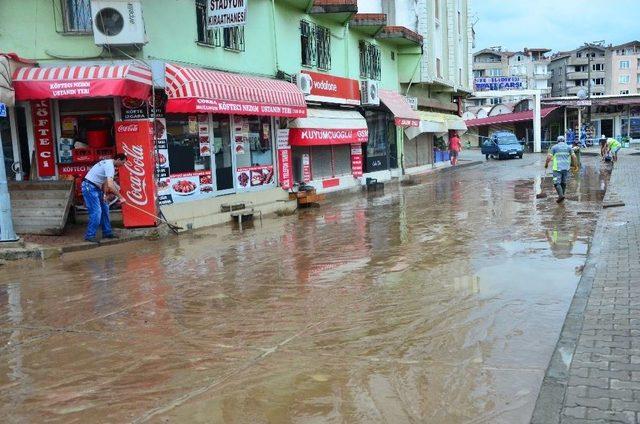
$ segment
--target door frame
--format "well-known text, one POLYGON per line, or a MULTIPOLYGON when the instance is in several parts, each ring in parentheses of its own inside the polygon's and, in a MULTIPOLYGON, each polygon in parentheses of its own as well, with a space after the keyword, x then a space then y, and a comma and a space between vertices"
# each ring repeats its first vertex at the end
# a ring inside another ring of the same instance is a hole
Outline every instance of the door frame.
MULTIPOLYGON (((217 170, 215 158, 215 154, 212 154, 210 158, 211 161, 210 166, 213 176, 216 176, 215 181, 215 196, 227 195, 236 193, 235 160, 233 145, 233 134, 232 125, 233 127, 232 115, 224 115, 220 114, 220 116, 226 116, 227 118, 229 133, 229 139, 230 147, 232 180, 233 186, 232 188, 220 190, 218 186, 217 170)), ((208 120, 210 143, 212 146, 214 142, 213 114, 209 113, 208 116, 208 120)))

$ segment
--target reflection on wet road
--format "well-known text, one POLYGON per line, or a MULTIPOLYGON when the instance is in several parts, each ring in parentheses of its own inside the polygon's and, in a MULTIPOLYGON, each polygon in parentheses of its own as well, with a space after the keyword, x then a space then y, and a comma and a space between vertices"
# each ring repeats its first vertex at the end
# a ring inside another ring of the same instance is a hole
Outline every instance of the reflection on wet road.
POLYGON ((0 278, 0 415, 16 422, 227 422, 231 423, 330 422, 528 423, 538 390, 583 266, 606 183, 594 160, 586 159, 581 176, 570 181, 568 202, 557 207, 549 178, 544 176, 540 157, 529 156, 522 160, 495 162, 426 178, 422 184, 387 190, 387 194, 330 200, 327 204, 239 232, 217 227, 170 240, 137 242, 65 257, 62 261, 5 267, 0 278), (550 197, 535 199, 540 186, 550 197))

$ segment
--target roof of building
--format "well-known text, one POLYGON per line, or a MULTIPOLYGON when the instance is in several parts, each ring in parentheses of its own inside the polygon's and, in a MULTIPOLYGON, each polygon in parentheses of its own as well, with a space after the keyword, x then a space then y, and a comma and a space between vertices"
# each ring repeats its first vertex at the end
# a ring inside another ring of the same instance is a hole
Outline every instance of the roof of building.
POLYGON ((640 46, 640 41, 636 40, 632 40, 634 41, 629 41, 629 42, 614 46, 610 47, 613 49, 617 49, 632 46, 640 46))
MULTIPOLYGON (((505 114, 504 114, 475 119, 465 121, 467 127, 472 127, 485 126, 495 124, 500 124, 520 122, 533 120, 533 113, 532 109, 527 111, 505 114)), ((558 107, 556 106, 541 108, 541 119, 546 117, 558 107)))
POLYGON ((525 47, 524 50, 525 52, 530 51, 542 52, 544 53, 549 52, 553 49, 543 48, 529 48, 525 47))

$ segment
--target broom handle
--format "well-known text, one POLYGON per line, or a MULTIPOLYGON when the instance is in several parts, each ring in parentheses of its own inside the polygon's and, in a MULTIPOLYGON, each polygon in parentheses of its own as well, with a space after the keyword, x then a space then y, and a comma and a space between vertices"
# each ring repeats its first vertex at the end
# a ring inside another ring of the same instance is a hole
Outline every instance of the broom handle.
POLYGON ((139 211, 148 215, 164 222, 169 225, 174 225, 170 223, 165 219, 159 216, 153 214, 147 211, 128 202, 124 203, 129 207, 131 207, 139 211))

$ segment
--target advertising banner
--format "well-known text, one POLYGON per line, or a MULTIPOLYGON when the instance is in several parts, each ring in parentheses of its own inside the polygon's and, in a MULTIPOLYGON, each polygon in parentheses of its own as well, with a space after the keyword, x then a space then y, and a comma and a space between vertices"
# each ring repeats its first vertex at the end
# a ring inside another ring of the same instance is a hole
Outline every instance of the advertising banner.
POLYGON ((526 80, 520 77, 506 76, 502 77, 478 77, 474 78, 474 91, 505 90, 514 90, 526 88, 526 80))
POLYGON ((37 101, 31 101, 32 120, 34 129, 34 133, 36 157, 37 168, 39 177, 50 177, 55 176, 56 172, 55 165, 55 154, 54 139, 52 131, 52 121, 51 110, 49 100, 41 100, 37 101))
POLYGON ((303 154, 302 157, 302 172, 303 182, 307 183, 312 180, 311 179, 311 175, 310 156, 307 154, 303 154))
POLYGON ((126 228, 152 226, 157 225, 156 193, 154 179, 154 146, 152 124, 148 121, 123 121, 115 124, 116 142, 117 152, 127 154, 127 161, 124 166, 119 169, 120 189, 122 195, 126 201, 122 206, 123 222, 126 228))
POLYGON ((242 167, 237 168, 237 175, 239 186, 243 189, 271 184, 274 180, 274 168, 270 165, 266 165, 262 166, 242 167))
POLYGON ((205 98, 179 98, 168 100, 166 109, 167 113, 213 113, 266 116, 289 117, 294 118, 301 117, 305 117, 307 113, 306 107, 257 103, 253 102, 235 101, 222 101, 205 98))
POLYGON ((211 197, 214 191, 212 171, 195 171, 193 172, 171 174, 170 179, 170 192, 173 198, 173 201, 177 203, 185 201, 211 197))
POLYGON ((207 0, 207 28, 210 29, 231 27, 244 25, 246 24, 247 6, 248 0, 207 0))
POLYGON ((352 175, 355 177, 362 177, 363 173, 363 153, 361 144, 351 144, 351 157, 352 175))
POLYGON ((289 133, 289 129, 280 129, 277 133, 278 170, 280 185, 285 190, 290 190, 293 186, 293 174, 291 152, 291 148, 288 141, 289 133))
POLYGON ((310 76, 312 80, 310 95, 306 96, 307 101, 319 101, 329 103, 360 105, 360 88, 358 80, 351 79, 320 73, 303 70, 301 72, 310 76))

